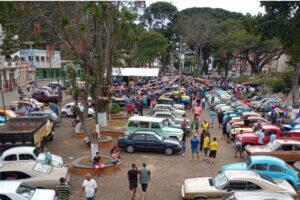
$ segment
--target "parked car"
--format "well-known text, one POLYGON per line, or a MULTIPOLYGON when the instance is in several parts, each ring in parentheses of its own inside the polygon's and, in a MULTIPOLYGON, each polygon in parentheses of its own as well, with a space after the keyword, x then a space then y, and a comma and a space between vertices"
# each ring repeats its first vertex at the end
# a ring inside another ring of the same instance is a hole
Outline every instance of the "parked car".
POLYGON ((173 99, 162 97, 160 97, 157 102, 159 104, 165 104, 173 106, 175 109, 183 110, 185 109, 185 105, 183 104, 176 104, 173 99))
POLYGON ((284 179, 289 183, 295 188, 298 188, 299 182, 298 174, 297 173, 292 167, 285 163, 285 161, 279 158, 274 157, 272 156, 268 156, 260 155, 258 156, 246 156, 246 162, 242 162, 226 164, 222 166, 221 171, 222 172, 226 171, 227 170, 253 170, 259 173, 260 174, 273 178, 277 178, 284 179))
POLYGON ((173 106, 164 104, 158 104, 152 109, 155 111, 163 110, 167 110, 171 112, 174 115, 185 116, 185 111, 183 110, 175 109, 173 106))
POLYGON ((270 192, 255 192, 249 191, 251 192, 235 192, 227 197, 225 197, 221 200, 294 200, 294 198, 290 195, 286 193, 270 192))
POLYGON ((132 132, 142 129, 157 132, 160 136, 168 138, 174 138, 180 140, 181 140, 183 136, 183 132, 181 129, 168 127, 165 121, 165 119, 161 118, 145 116, 133 116, 128 119, 127 131, 132 132))
POLYGON ((61 101, 61 96, 56 94, 50 94, 48 91, 44 90, 40 90, 38 91, 34 91, 31 96, 33 98, 43 103, 47 103, 51 102, 56 104, 61 101))
POLYGON ((34 104, 40 108, 45 106, 44 103, 40 102, 37 100, 33 98, 22 98, 22 101, 28 101, 34 104))
POLYGON ((49 118, 54 124, 58 124, 60 121, 59 115, 58 117, 57 114, 50 110, 46 110, 44 111, 34 111, 29 114, 31 116, 45 116, 49 117, 49 118))
MULTIPOLYGON (((266 119, 262 117, 257 116, 253 116, 251 117, 247 117, 248 123, 249 121, 249 126, 251 126, 255 124, 259 124, 268 123, 270 122, 266 119)), ((243 120, 242 121, 234 122, 231 124, 232 129, 233 128, 241 128, 245 126, 245 121, 243 120)))
MULTIPOLYGON (((0 158, 0 162, 4 163, 9 162, 17 162, 32 161, 36 161, 43 162, 45 158, 45 156, 43 152, 42 152, 40 148, 25 146, 22 146, 18 147, 14 147, 7 150, 3 152, 0 158)), ((52 158, 51 165, 55 167, 62 167, 66 164, 62 157, 55 155, 52 154, 52 158)))
POLYGON ((174 116, 171 112, 167 111, 157 111, 151 116, 161 118, 168 118, 172 120, 177 126, 181 126, 181 122, 182 122, 186 119, 188 132, 191 132, 191 123, 189 119, 185 118, 176 116, 174 116))
POLYGON ((286 181, 281 179, 274 179, 261 175, 254 171, 236 170, 227 170, 226 172, 220 173, 213 177, 201 177, 186 179, 182 187, 182 198, 190 200, 210 199, 223 197, 233 192, 240 191, 247 191, 278 192, 285 192, 296 198, 297 194, 293 187, 286 181))
POLYGON ((266 144, 268 145, 263 145, 249 146, 245 147, 245 153, 250 156, 255 155, 268 155, 277 157, 287 162, 296 162, 300 160, 300 141, 288 139, 277 139, 271 143, 266 144))
POLYGON ((1 187, 0 194, 0 199, 3 200, 52 200, 56 200, 55 194, 54 190, 43 189, 39 189, 18 181, 1 181, 0 184, 0 189, 1 187))
MULTIPOLYGON (((69 103, 63 106, 61 110, 61 117, 65 118, 68 117, 72 116, 74 115, 72 109, 72 108, 75 104, 74 101, 73 103, 69 103)), ((95 114, 95 110, 92 108, 88 108, 88 115, 90 116, 94 116, 95 114)), ((83 104, 79 103, 78 104, 78 105, 81 111, 85 110, 84 109, 84 108, 83 104)))
POLYGON ((0 164, 0 182, 5 180, 6 181, 15 181, 17 180, 33 186, 40 188, 53 189, 57 186, 59 178, 63 177, 66 179, 66 183, 68 183, 70 176, 68 173, 68 167, 61 167, 59 168, 48 165, 45 165, 39 162, 32 161, 32 162, 27 161, 21 162, 8 162, 0 164))
POLYGON ((122 136, 120 136, 118 140, 118 147, 121 148, 126 149, 127 153, 132 153, 136 151, 150 151, 163 152, 167 155, 169 156, 181 151, 181 145, 180 141, 171 138, 167 138, 160 136, 157 132, 153 131, 145 130, 139 130, 132 133, 133 134, 129 134, 122 136))

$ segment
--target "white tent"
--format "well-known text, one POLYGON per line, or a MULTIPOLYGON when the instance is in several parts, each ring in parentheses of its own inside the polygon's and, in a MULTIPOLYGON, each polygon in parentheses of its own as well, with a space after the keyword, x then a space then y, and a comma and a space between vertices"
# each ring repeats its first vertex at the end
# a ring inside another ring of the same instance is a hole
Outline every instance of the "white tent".
POLYGON ((133 77, 157 77, 159 73, 159 68, 113 68, 112 73, 113 76, 133 77))

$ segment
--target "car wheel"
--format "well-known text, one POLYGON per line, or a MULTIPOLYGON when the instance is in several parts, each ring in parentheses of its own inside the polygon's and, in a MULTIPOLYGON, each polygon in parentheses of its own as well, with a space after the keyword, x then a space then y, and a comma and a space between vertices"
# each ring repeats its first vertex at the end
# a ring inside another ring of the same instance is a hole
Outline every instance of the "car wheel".
POLYGON ((129 153, 134 153, 135 149, 134 146, 130 145, 126 147, 126 151, 129 153))
POLYGON ((165 154, 168 156, 171 156, 173 153, 173 149, 169 147, 168 146, 165 150, 165 154))
POLYGON ((208 198, 204 197, 200 196, 201 197, 196 197, 192 199, 194 200, 203 200, 208 198))
POLYGON ((62 118, 67 118, 68 116, 66 112, 62 112, 61 115, 62 118))

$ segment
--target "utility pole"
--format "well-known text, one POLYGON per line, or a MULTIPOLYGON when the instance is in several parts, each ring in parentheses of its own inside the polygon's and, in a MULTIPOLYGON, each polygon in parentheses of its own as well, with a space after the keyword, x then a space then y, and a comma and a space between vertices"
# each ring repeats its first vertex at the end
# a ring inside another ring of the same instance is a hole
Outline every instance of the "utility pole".
POLYGON ((4 72, 0 73, 0 77, 1 91, 1 95, 3 108, 5 121, 5 123, 7 119, 6 114, 5 102, 4 97, 3 89, 2 78, 3 73, 4 72))
POLYGON ((179 65, 178 73, 179 77, 179 86, 181 86, 181 81, 182 67, 183 63, 182 62, 183 59, 182 58, 183 54, 182 56, 182 38, 179 34, 179 41, 180 39, 179 44, 179 62, 180 60, 179 65))

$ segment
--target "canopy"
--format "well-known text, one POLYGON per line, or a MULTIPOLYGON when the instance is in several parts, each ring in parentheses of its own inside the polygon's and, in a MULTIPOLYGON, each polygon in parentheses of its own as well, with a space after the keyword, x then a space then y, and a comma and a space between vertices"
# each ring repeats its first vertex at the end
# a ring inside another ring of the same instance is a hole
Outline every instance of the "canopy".
POLYGON ((159 68, 113 68, 112 73, 113 76, 119 76, 128 77, 132 76, 139 77, 157 77, 159 73, 159 68))

